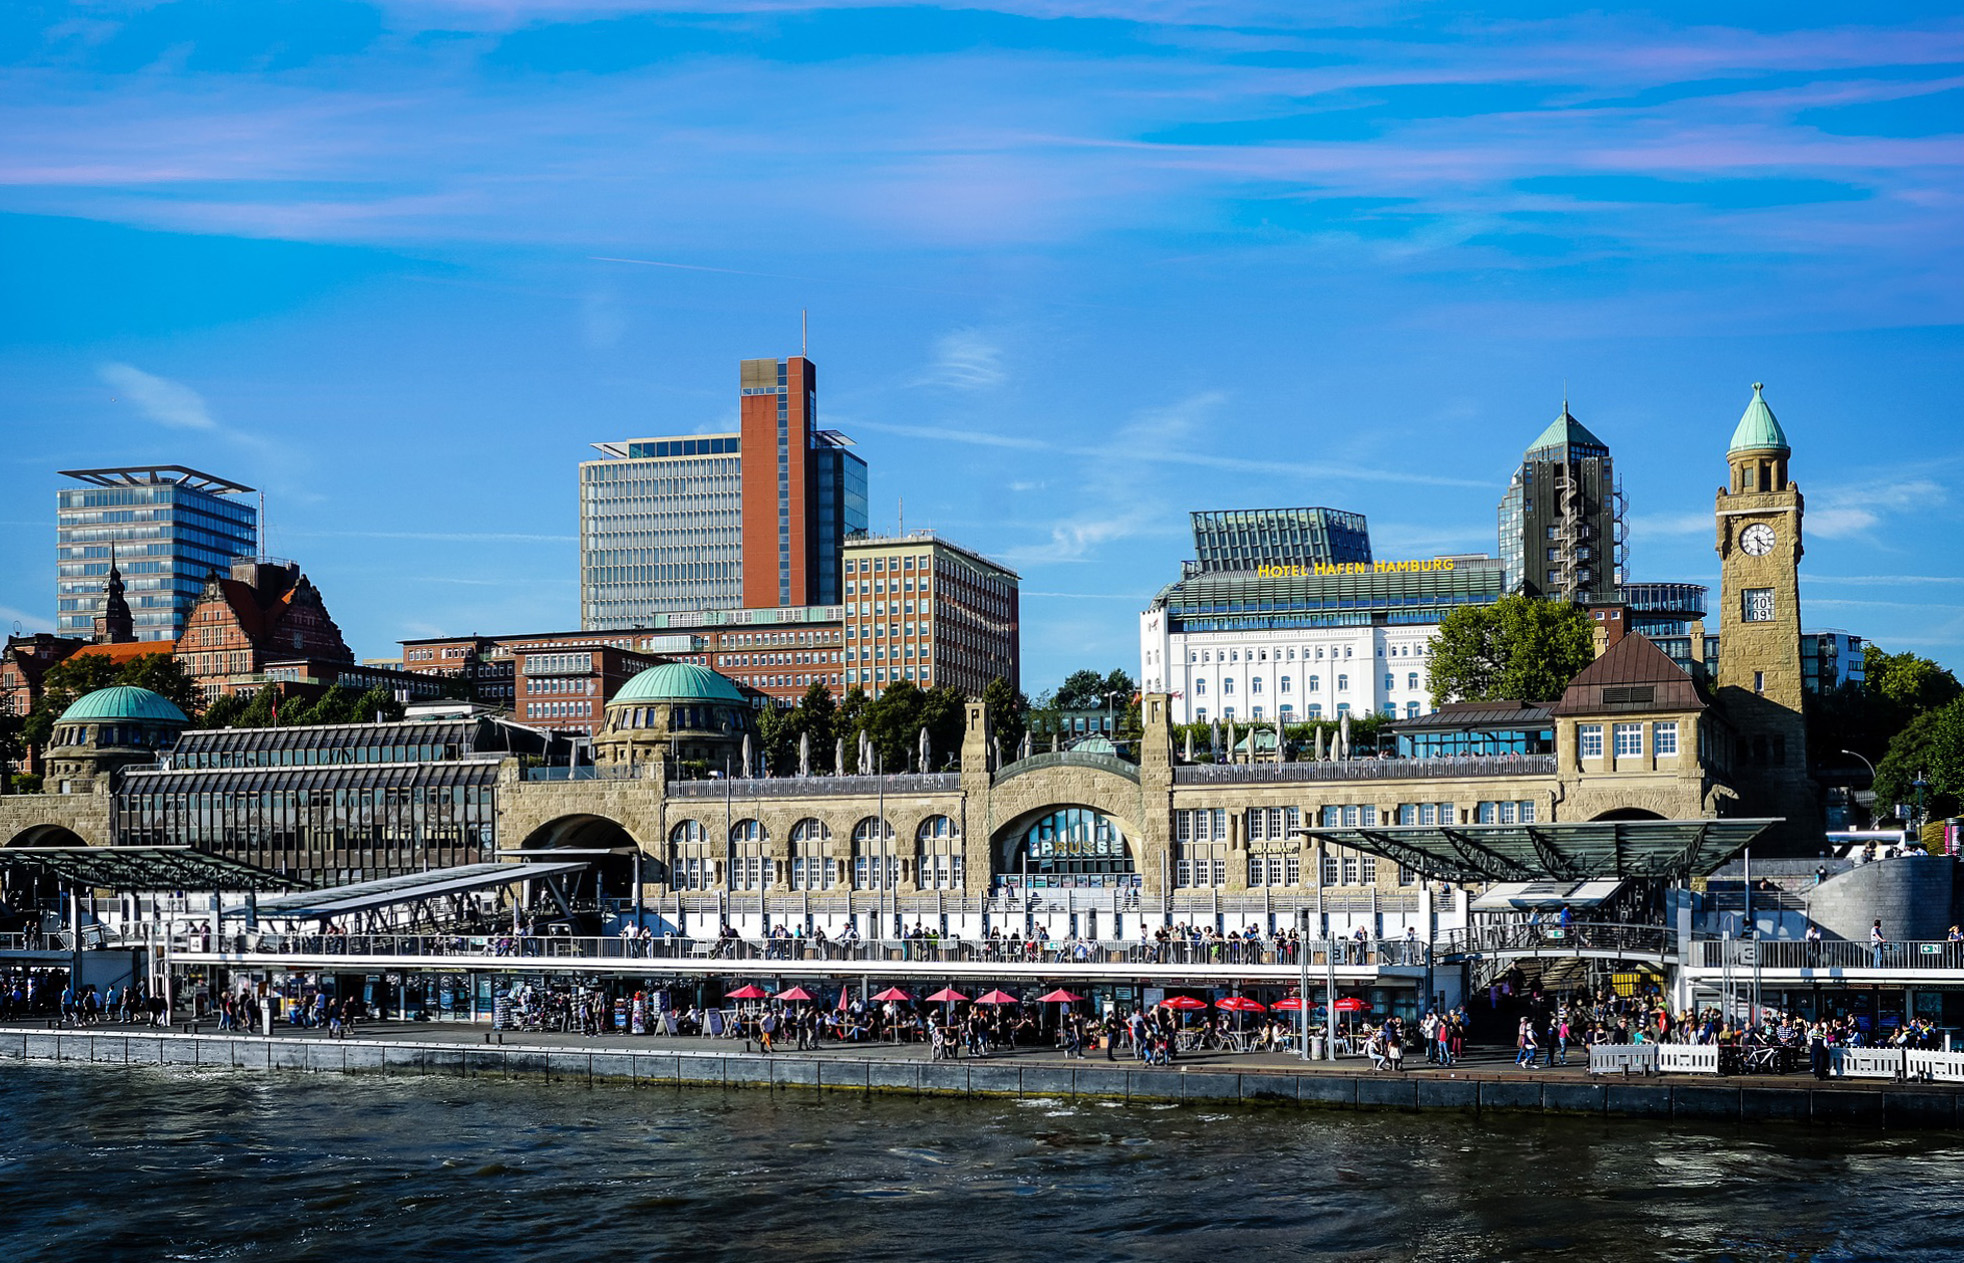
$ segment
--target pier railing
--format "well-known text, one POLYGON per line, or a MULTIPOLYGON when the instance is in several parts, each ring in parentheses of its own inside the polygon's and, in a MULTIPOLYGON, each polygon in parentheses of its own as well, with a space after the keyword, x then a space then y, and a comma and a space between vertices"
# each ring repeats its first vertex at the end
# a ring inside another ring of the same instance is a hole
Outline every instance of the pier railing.
POLYGON ((1338 966, 1423 967, 1430 960, 1427 945, 1403 940, 1312 940, 1300 945, 1288 941, 1239 939, 1151 941, 1004 938, 974 939, 817 940, 792 938, 583 937, 556 935, 291 934, 248 932, 223 934, 183 933, 171 937, 171 954, 222 954, 231 956, 405 958, 431 959, 510 958, 516 963, 530 960, 771 963, 782 962, 1001 964, 1086 965, 1299 966, 1307 949, 1312 967, 1338 966))
POLYGON ((1726 967, 1771 970, 1964 970, 1964 941, 1918 941, 1892 942, 1874 946, 1866 942, 1843 940, 1756 940, 1731 938, 1701 940, 1694 944, 1693 967, 1716 970, 1726 967))

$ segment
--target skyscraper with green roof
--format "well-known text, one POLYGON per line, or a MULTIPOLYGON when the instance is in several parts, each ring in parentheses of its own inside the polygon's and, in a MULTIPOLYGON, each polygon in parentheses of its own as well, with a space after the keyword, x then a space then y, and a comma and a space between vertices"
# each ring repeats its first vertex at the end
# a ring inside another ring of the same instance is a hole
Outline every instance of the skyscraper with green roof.
POLYGON ((1625 569, 1622 502, 1609 447, 1572 415, 1565 399, 1560 414, 1529 447, 1499 506, 1499 552, 1505 566, 1507 591, 1585 602, 1615 600, 1625 569))

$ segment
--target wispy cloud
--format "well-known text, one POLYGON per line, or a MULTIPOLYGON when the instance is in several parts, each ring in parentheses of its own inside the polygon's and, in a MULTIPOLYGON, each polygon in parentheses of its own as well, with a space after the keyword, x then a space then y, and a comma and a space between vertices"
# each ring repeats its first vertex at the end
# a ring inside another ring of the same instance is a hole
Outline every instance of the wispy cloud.
POLYGON ((119 392, 118 400, 125 401, 148 419, 172 428, 210 431, 219 428, 202 396, 182 383, 146 372, 126 363, 111 362, 100 365, 98 372, 100 379, 119 392))
POLYGON ((922 384, 949 387, 964 390, 983 390, 1001 385, 1006 376, 1002 361, 1002 348, 976 329, 960 329, 943 336, 935 344, 922 384))

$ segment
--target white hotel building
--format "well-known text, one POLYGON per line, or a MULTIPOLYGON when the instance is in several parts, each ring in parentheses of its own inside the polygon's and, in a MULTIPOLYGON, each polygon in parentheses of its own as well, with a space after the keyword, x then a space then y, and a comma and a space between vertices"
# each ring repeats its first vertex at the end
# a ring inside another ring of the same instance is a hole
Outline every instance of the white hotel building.
POLYGON ((1171 694, 1174 723, 1235 720, 1303 723, 1376 713, 1409 718, 1431 711, 1428 666, 1430 644, 1440 620, 1457 605, 1494 603, 1504 593, 1504 568, 1498 558, 1461 556, 1416 563, 1369 563, 1318 569, 1312 566, 1269 566, 1243 571, 1202 571, 1191 565, 1187 576, 1161 591, 1140 618, 1142 688, 1171 694))

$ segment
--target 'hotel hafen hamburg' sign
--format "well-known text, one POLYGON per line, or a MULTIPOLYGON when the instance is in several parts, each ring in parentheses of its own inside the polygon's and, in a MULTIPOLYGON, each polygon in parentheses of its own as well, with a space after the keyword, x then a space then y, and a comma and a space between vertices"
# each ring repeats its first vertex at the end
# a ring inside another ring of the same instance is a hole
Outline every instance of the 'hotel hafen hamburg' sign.
POLYGON ((1456 567, 1451 558, 1436 558, 1362 563, 1316 563, 1312 565, 1263 565, 1257 568, 1257 577, 1299 577, 1418 572, 1452 571, 1456 567))

